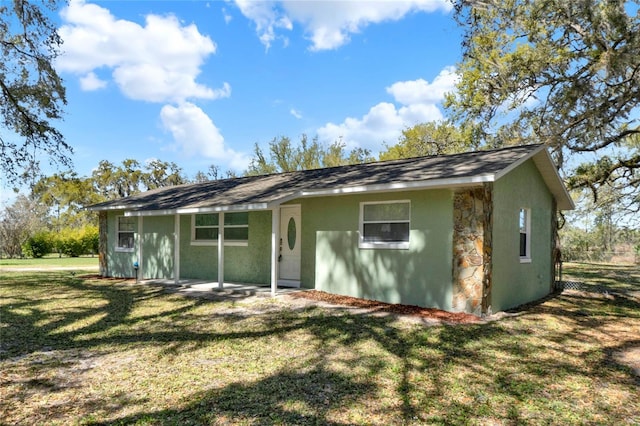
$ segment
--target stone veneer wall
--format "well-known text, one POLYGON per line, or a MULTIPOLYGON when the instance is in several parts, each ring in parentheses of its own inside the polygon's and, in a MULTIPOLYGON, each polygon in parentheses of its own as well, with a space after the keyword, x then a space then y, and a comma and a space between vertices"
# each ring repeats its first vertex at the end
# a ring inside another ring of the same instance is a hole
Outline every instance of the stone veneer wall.
POLYGON ((478 315, 490 312, 491 266, 492 188, 490 184, 485 184, 484 187, 458 190, 454 192, 453 208, 454 213, 453 248, 453 294, 452 307, 454 311, 462 311, 478 315))

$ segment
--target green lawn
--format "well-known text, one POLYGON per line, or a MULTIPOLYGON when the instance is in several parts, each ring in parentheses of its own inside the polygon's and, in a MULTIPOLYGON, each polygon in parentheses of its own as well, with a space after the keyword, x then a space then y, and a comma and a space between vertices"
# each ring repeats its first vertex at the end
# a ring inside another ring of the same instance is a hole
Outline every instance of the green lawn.
POLYGON ((15 268, 43 269, 66 268, 75 268, 79 269, 86 268, 98 268, 98 257, 83 256, 74 258, 65 256, 61 257, 56 254, 54 255, 49 255, 43 258, 37 259, 30 258, 18 259, 10 259, 6 258, 0 259, 0 269, 6 268, 17 269, 15 268))
POLYGON ((319 424, 340 425, 363 424, 640 424, 640 309, 638 269, 620 270, 611 266, 605 281, 615 286, 623 276, 625 293, 567 292, 521 311, 509 313, 487 323, 460 325, 427 325, 386 315, 375 315, 352 309, 303 306, 283 298, 265 298, 250 302, 195 299, 167 292, 162 288, 119 280, 103 280, 73 276, 67 271, 4 273, 0 276, 0 424, 178 424, 319 424))

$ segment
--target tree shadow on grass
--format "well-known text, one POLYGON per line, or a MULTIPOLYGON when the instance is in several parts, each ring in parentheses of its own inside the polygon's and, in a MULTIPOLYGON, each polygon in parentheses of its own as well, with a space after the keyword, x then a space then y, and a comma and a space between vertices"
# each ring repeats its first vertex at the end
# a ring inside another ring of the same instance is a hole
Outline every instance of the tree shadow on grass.
MULTIPOLYGON (((256 314, 257 322, 245 323, 247 315, 212 309, 204 316, 191 311, 200 304, 215 307, 218 302, 184 299, 172 309, 133 318, 131 314, 137 302, 168 296, 158 288, 117 284, 110 286, 60 276, 40 297, 15 297, 9 305, 2 304, 2 321, 22 331, 2 336, 10 351, 0 355, 0 359, 28 355, 45 347, 51 350, 119 351, 125 346, 152 344, 161 348, 160 356, 173 356, 203 345, 216 345, 265 339, 265 346, 283 344, 303 333, 308 351, 299 359, 283 351, 274 355, 291 361, 285 366, 269 373, 258 373, 255 379, 229 380, 229 376, 208 389, 201 387, 184 391, 179 404, 151 409, 155 390, 151 388, 145 397, 123 394, 117 397, 127 413, 103 423, 97 416, 113 411, 113 401, 91 399, 62 403, 55 407, 57 418, 63 421, 99 424, 199 424, 216 423, 285 424, 424 423, 464 423, 471 418, 492 418, 504 422, 526 422, 531 410, 542 413, 539 423, 552 423, 571 419, 572 400, 559 393, 539 396, 551 378, 569 376, 580 382, 595 380, 593 368, 585 366, 580 354, 568 351, 550 363, 542 338, 559 343, 554 350, 561 351, 577 342, 594 338, 588 332, 625 315, 633 315, 640 307, 633 300, 609 299, 601 302, 564 295, 522 311, 516 321, 495 321, 484 324, 400 327, 394 315, 372 315, 341 308, 285 308, 256 314), (47 311, 45 294, 54 297, 84 297, 100 301, 63 312, 47 311), (570 323, 573 328, 569 333, 539 324, 541 312, 570 323), (230 326, 223 329, 194 327, 195 321, 225 322, 230 326), (65 329, 89 318, 98 318, 78 328, 65 329), (165 322, 160 328, 154 324, 173 315, 176 323, 165 322), (594 310, 590 315, 575 314, 576 309, 594 310), (553 409, 568 411, 568 417, 552 413, 553 409), (387 398, 391 402, 377 403, 379 398, 387 398), (68 413, 81 413, 78 419, 68 413), (27 340, 21 348, 21 336, 27 340), (612 312, 620 317, 610 318, 612 312)), ((37 394, 55 391, 60 384, 48 377, 34 377, 25 381, 25 393, 37 394)), ((609 363, 600 362, 598 381, 614 383, 620 370, 609 363)), ((236 356, 238 372, 242 371, 242 363, 252 360, 240 352, 236 356)), ((614 411, 611 420, 622 420, 614 411)))
POLYGON ((127 318, 136 302, 145 298, 158 296, 162 291, 141 287, 122 287, 123 281, 112 281, 113 285, 95 285, 67 274, 47 273, 21 277, 9 285, 24 289, 25 294, 36 295, 36 297, 6 297, 10 300, 0 304, 0 319, 9 326, 3 328, 0 335, 0 359, 24 356, 37 351, 80 349, 87 347, 78 337, 104 331, 127 322, 127 318), (64 307, 50 306, 55 301, 63 301, 64 307))
POLYGON ((196 393, 188 398, 192 401, 180 408, 160 410, 153 412, 135 414, 109 422, 89 422, 89 424, 120 425, 141 423, 158 424, 234 424, 240 423, 253 424, 314 424, 333 425, 352 424, 352 422, 331 420, 328 415, 358 403, 362 398, 374 392, 375 386, 365 380, 358 380, 348 375, 326 370, 319 366, 309 371, 284 371, 251 383, 232 383, 222 388, 196 393))

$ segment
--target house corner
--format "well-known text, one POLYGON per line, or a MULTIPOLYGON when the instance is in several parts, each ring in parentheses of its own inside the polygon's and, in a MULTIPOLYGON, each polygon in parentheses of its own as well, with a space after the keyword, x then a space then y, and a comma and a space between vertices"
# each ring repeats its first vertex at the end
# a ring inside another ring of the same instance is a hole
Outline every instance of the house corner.
POLYGON ((99 229, 98 259, 99 263, 99 272, 100 276, 104 277, 108 277, 107 260, 108 228, 107 211, 100 211, 98 215, 99 229))
POLYGON ((490 311, 491 289, 491 234, 492 212, 492 188, 489 183, 480 188, 466 188, 454 191, 453 208, 454 212, 452 277, 453 275, 452 310, 470 313, 479 316, 490 311))

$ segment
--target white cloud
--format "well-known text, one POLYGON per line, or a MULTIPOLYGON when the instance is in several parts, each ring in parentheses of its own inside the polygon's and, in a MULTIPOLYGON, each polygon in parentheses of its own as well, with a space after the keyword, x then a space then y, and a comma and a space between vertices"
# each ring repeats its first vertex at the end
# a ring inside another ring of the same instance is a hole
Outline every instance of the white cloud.
POLYGON ((249 160, 244 154, 238 153, 230 149, 225 148, 223 136, 210 118, 197 106, 186 101, 177 106, 165 105, 162 109, 160 115, 164 129, 170 132, 176 142, 178 150, 190 157, 197 155, 216 160, 221 160, 227 163, 234 169, 243 170, 247 168, 249 160))
POLYGON ((407 105, 430 103, 437 103, 444 99, 444 95, 452 90, 459 79, 454 66, 449 66, 442 70, 432 83, 429 83, 423 79, 408 81, 397 82, 386 89, 388 93, 392 95, 397 102, 407 105))
POLYGON ((182 25, 175 16, 146 15, 144 27, 134 22, 115 18, 108 9, 79 0, 74 0, 60 13, 64 24, 58 31, 64 41, 63 52, 56 65, 60 70, 83 76, 88 86, 97 81, 91 79, 90 74, 100 67, 112 70, 113 79, 126 97, 153 102, 182 101, 190 98, 213 99, 229 95, 228 83, 222 89, 214 90, 195 81, 205 59, 216 51, 216 45, 210 38, 199 33, 195 25, 182 25))
POLYGON ((81 89, 85 91, 93 91, 101 89, 107 87, 107 82, 98 78, 94 72, 89 72, 84 76, 80 78, 81 89))
POLYGON ((83 90, 95 90, 106 86, 107 82, 97 77, 95 70, 100 69, 102 76, 105 69, 111 72, 112 80, 126 97, 136 100, 161 103, 172 102, 176 105, 163 105, 160 116, 163 127, 172 134, 177 149, 188 156, 199 156, 226 161, 231 167, 246 168, 248 161, 244 156, 226 148, 223 136, 210 118, 198 106, 186 100, 197 99, 214 99, 230 97, 232 87, 226 82, 219 88, 211 88, 196 81, 206 57, 216 52, 216 45, 210 38, 201 34, 195 25, 184 25, 174 16, 147 15, 143 26, 131 21, 115 18, 108 9, 82 0, 71 0, 68 6, 60 13, 64 24, 58 31, 64 41, 64 52, 56 63, 59 70, 78 75, 83 90))
MULTIPOLYGON (((277 2, 269 1, 236 0, 235 3, 244 16, 252 20, 255 24, 260 41, 269 49, 272 43, 276 38, 275 30, 280 29, 292 30, 293 26, 289 18, 281 13, 277 8, 277 2)), ((286 37, 281 38, 286 39, 286 37)))
POLYGON ((278 30, 292 30, 294 21, 302 26, 312 44, 310 50, 324 50, 337 48, 348 42, 351 34, 358 33, 369 25, 389 21, 397 21, 411 13, 422 12, 449 11, 452 6, 448 0, 369 1, 304 1, 295 0, 273 1, 266 1, 236 0, 236 4, 245 17, 250 19, 256 24, 256 31, 262 43, 268 48, 275 39, 282 36, 277 34, 278 30))
POLYGON ((303 117, 301 113, 297 110, 293 108, 290 110, 290 114, 295 117, 295 118, 300 119, 303 117))
POLYGON ((419 123, 442 120, 443 116, 438 106, 447 92, 453 91, 457 80, 454 67, 445 67, 431 84, 422 79, 410 81, 397 82, 387 88, 387 93, 393 96, 396 103, 382 102, 370 108, 368 112, 360 118, 349 117, 339 124, 329 123, 317 130, 320 141, 330 143, 341 138, 348 148, 361 147, 372 149, 375 153, 382 147, 383 143, 390 144, 396 143, 403 129, 419 123))
MULTIPOLYGON (((225 23, 228 24, 232 21, 233 18, 231 14, 227 12, 228 11, 224 8, 222 8, 222 12, 225 23)), ((207 6, 208 7, 209 7, 208 3, 207 6)))

